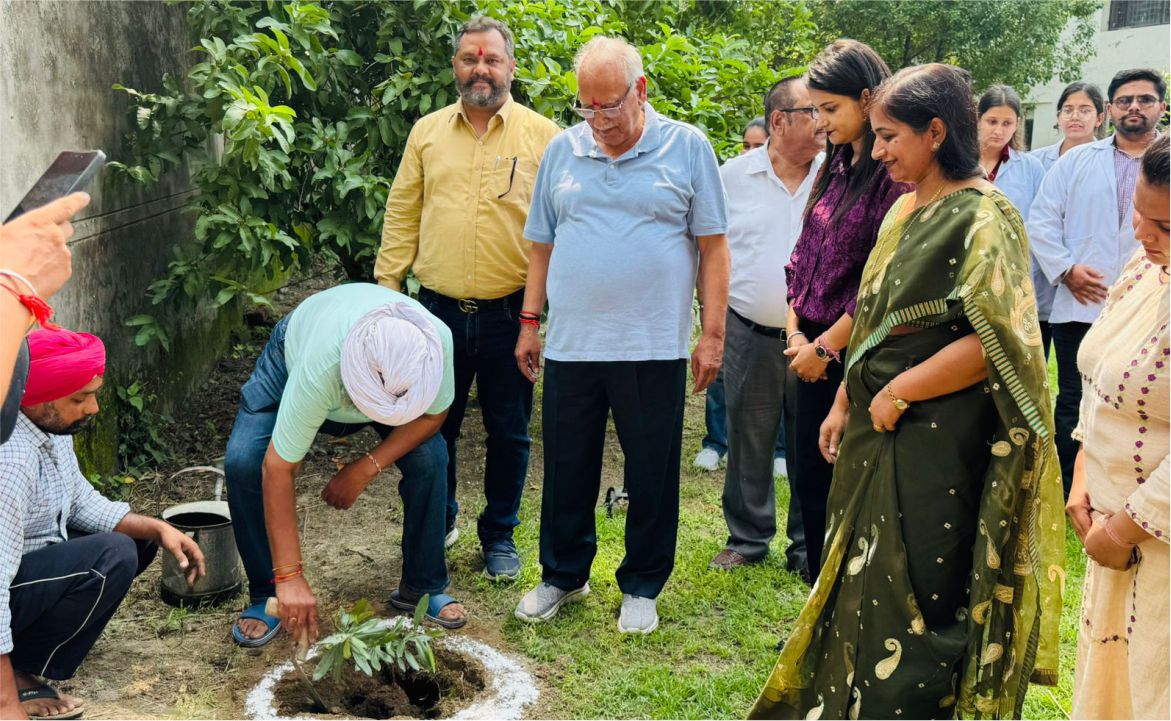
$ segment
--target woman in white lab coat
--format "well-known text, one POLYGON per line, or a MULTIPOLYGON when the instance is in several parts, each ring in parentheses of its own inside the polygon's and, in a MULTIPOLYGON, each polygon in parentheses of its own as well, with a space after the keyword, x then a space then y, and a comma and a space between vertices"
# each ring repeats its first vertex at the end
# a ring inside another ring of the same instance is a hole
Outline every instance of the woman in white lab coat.
POLYGON ((1036 149, 1031 154, 1039 160, 1047 172, 1059 157, 1072 148, 1088 143, 1100 138, 1105 125, 1105 101, 1100 89, 1092 83, 1079 81, 1068 84, 1059 97, 1056 128, 1060 130, 1063 137, 1059 142, 1036 149))
MULTIPOLYGON (((978 129, 981 164, 990 181, 1002 191, 1019 211, 1022 218, 1027 222, 1031 205, 1045 173, 1045 169, 1037 158, 1020 151, 1020 130, 1022 126, 1021 100, 1011 87, 1004 85, 993 85, 981 97, 977 106, 979 120, 978 129)), ((1052 302, 1054 290, 1051 284, 1040 281, 1036 260, 1032 258, 1034 283, 1044 351, 1047 358, 1050 341, 1048 323, 1048 315, 1052 302)))

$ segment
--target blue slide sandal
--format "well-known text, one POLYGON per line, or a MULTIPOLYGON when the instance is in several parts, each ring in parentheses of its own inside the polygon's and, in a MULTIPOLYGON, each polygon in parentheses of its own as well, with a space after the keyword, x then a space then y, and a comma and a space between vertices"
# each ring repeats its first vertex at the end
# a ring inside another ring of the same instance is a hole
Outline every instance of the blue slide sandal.
POLYGON ((241 632, 238 624, 234 623, 232 627, 232 636, 237 645, 247 648, 259 648, 270 642, 281 629, 281 624, 278 618, 264 613, 265 601, 254 604, 243 610, 238 618, 243 619, 261 620, 269 629, 262 636, 255 638, 249 638, 241 632))
MULTIPOLYGON (((438 615, 446 606, 459 602, 451 596, 443 593, 438 593, 430 596, 426 614, 426 619, 446 629, 458 629, 467 624, 467 618, 451 619, 444 619, 438 615)), ((399 610, 413 612, 418 602, 417 598, 414 602, 403 599, 398 588, 391 592, 389 600, 390 605, 399 610)))

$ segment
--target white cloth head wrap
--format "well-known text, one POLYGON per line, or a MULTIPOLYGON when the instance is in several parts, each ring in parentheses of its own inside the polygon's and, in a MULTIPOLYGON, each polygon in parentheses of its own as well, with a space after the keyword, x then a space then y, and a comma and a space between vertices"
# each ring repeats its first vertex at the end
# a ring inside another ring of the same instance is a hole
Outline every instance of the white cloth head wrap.
POLYGON ((374 421, 391 426, 400 426, 418 418, 431 406, 438 394, 444 370, 443 348, 438 332, 425 313, 406 302, 381 306, 362 316, 349 332, 343 344, 340 369, 344 387, 357 409, 374 421))

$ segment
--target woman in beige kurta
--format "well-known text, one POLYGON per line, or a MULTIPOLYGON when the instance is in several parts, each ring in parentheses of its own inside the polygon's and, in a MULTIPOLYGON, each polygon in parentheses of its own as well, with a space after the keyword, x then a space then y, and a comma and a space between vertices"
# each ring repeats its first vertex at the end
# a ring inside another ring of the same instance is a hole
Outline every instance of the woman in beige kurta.
POLYGON ((1103 313, 1085 337, 1077 359, 1084 383, 1080 422, 1073 435, 1081 442, 1068 509, 1089 556, 1083 595, 1072 713, 1074 718, 1169 718, 1168 678, 1169 614, 1169 458, 1169 299, 1166 267, 1168 210, 1167 137, 1162 138, 1162 188, 1147 182, 1145 171, 1136 194, 1136 234, 1146 247, 1139 249, 1111 289, 1103 313), (1145 237, 1140 225, 1147 222, 1145 237))

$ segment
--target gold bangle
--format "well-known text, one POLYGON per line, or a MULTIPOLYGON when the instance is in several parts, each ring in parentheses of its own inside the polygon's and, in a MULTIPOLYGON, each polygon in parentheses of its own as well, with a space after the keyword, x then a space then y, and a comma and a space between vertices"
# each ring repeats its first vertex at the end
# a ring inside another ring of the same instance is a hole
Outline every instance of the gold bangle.
POLYGON ((378 462, 372 455, 371 453, 367 452, 365 455, 375 466, 377 470, 377 474, 382 474, 383 470, 382 466, 378 462))

